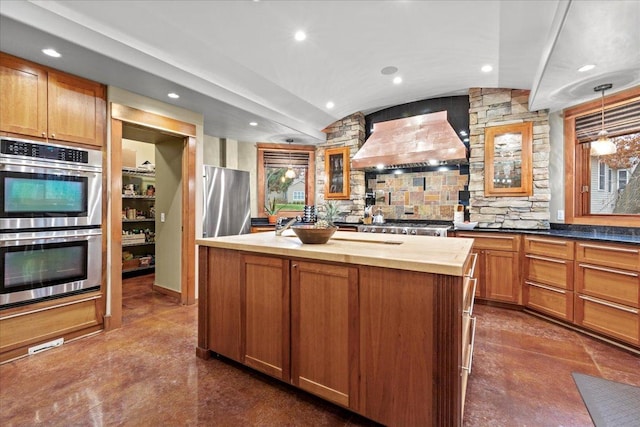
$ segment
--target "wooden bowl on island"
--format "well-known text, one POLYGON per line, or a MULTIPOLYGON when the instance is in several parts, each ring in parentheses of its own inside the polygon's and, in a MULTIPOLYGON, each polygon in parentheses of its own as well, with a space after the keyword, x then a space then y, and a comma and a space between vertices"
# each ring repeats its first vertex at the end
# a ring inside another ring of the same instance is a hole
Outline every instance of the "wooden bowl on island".
POLYGON ((313 225, 298 225, 290 227, 303 244, 324 244, 328 242, 328 241, 338 228, 337 226, 330 227, 326 228, 317 228, 313 225))

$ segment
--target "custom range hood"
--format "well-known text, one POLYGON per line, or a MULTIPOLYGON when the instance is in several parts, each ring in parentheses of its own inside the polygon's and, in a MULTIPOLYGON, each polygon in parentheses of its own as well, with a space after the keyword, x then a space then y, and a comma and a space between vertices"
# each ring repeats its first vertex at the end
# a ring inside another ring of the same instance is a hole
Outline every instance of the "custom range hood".
POLYGON ((371 135, 352 159, 351 166, 355 169, 371 169, 383 164, 385 168, 432 166, 442 164, 459 164, 467 162, 467 149, 447 120, 447 111, 440 112, 375 123, 371 135))

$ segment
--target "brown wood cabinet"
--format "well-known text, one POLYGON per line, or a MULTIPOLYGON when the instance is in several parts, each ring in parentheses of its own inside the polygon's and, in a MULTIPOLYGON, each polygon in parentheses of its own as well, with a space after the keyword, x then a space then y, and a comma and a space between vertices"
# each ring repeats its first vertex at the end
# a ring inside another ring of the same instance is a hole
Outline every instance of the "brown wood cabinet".
POLYGON ((210 350, 231 358, 386 425, 461 426, 464 392, 467 375, 463 369, 471 360, 472 329, 469 320, 463 321, 463 310, 470 318, 472 282, 459 277, 360 265, 326 262, 200 246, 199 255, 200 264, 198 356, 208 359, 210 350))
POLYGON ((289 377, 289 347, 290 307, 289 284, 289 261, 279 258, 244 254, 241 258, 241 273, 240 277, 242 322, 243 324, 241 341, 243 350, 242 362, 249 366, 275 377, 287 381, 289 377))
POLYGON ((103 301, 101 292, 94 292, 81 295, 66 297, 55 300, 41 302, 26 306, 5 309, 0 312, 0 362, 4 363, 10 360, 27 355, 30 347, 61 338, 66 341, 102 330, 103 318, 103 301))
POLYGON ((520 265, 520 256, 521 236, 516 234, 475 232, 467 233, 458 231, 454 234, 458 237, 474 238, 473 253, 477 254, 478 258, 474 276, 478 281, 476 289, 476 297, 485 300, 521 304, 520 265))
POLYGON ((104 85, 55 70, 0 52, 0 74, 2 85, 0 92, 0 130, 7 133, 58 141, 72 142, 100 146, 104 144, 106 125, 106 91, 104 85))
POLYGON ((357 312, 358 302, 358 270, 352 267, 294 260, 291 269, 292 274, 291 299, 292 320, 291 318, 292 383, 300 388, 346 407, 357 409, 358 369, 358 347, 357 342, 359 333, 357 312))
POLYGON ((564 239, 524 236, 524 275, 523 302, 525 306, 566 321, 573 321, 573 306, 574 302, 573 283, 573 266, 574 242, 564 239))
POLYGON ((575 323, 584 327, 635 345, 640 345, 640 248, 632 246, 586 242, 577 242, 576 247, 575 288, 575 323))

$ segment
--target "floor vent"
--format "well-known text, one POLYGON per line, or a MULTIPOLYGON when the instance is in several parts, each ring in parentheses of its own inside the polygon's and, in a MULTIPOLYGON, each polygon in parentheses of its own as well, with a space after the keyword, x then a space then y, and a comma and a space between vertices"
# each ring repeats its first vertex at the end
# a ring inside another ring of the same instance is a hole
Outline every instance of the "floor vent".
POLYGON ((28 354, 31 355, 47 350, 52 348, 61 346, 64 342, 64 338, 61 338, 54 340, 34 346, 29 348, 28 350, 28 354))

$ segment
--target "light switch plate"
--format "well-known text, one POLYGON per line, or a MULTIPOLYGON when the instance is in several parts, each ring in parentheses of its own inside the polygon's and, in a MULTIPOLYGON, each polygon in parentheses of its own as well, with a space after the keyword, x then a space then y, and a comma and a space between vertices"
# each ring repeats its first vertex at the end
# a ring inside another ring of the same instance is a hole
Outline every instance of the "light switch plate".
POLYGON ((165 214, 163 211, 160 215, 160 222, 164 223, 166 218, 165 219, 165 214))
POLYGON ((564 221, 565 217, 564 212, 564 210, 558 210, 557 213, 557 220, 560 221, 564 221))

